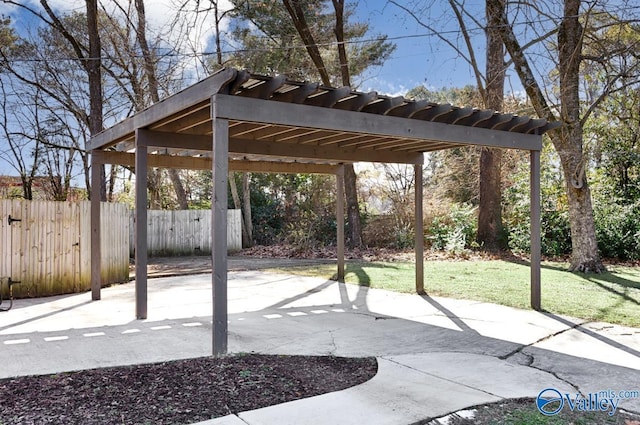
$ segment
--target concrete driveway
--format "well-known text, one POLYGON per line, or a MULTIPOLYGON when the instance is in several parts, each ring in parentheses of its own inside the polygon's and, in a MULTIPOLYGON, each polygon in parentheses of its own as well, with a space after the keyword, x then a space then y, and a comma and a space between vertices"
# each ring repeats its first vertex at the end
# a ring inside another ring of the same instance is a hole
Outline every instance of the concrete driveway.
MULTIPOLYGON (((372 381, 348 390, 215 420, 212 424, 305 424, 354 423, 407 424, 442 415, 468 406, 515 397, 535 397, 546 388, 582 395, 604 391, 640 390, 640 330, 478 302, 395 293, 320 279, 266 273, 256 270, 229 272, 229 351, 234 352, 352 356, 377 356, 381 371, 372 381)), ((13 310, 0 316, 0 377, 37 374, 204 356, 211 354, 211 276, 207 274, 149 279, 149 318, 144 321, 134 320, 134 284, 130 283, 103 289, 103 300, 91 303, 89 294, 17 301, 13 310)), ((640 413, 640 398, 622 399, 618 407, 640 413)))

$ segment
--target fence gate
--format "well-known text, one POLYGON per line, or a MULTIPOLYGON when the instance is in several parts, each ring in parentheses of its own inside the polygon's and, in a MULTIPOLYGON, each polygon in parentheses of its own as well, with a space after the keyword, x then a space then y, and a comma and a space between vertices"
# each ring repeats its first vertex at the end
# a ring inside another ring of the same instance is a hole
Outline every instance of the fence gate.
MULTIPOLYGON (((86 201, 77 202, 28 201, 20 200, 0 200, 0 277, 22 282, 13 287, 15 297, 35 297, 80 292, 90 289, 90 203, 86 201)), ((125 205, 101 203, 102 227, 102 251, 101 272, 103 284, 127 281, 129 274, 128 212, 125 205)), ((3 284, 3 296, 7 295, 7 285, 3 284)))
POLYGON ((2 201, 4 208, 2 212, 3 230, 3 252, 7 252, 1 274, 21 283, 14 287, 14 295, 19 296, 40 296, 80 291, 80 277, 81 273, 79 241, 80 233, 79 207, 77 203, 36 201, 12 201, 2 201))

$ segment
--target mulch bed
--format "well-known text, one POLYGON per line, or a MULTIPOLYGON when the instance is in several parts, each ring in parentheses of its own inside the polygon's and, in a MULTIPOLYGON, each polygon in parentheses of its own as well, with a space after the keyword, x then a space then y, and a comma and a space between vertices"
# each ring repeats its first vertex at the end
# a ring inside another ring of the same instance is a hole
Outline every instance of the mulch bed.
POLYGON ((247 354, 218 358, 209 357, 153 364, 98 369, 43 376, 30 376, 0 380, 0 425, 16 424, 188 424, 213 418, 340 390, 365 382, 377 374, 376 358, 346 358, 319 356, 286 356, 247 354))

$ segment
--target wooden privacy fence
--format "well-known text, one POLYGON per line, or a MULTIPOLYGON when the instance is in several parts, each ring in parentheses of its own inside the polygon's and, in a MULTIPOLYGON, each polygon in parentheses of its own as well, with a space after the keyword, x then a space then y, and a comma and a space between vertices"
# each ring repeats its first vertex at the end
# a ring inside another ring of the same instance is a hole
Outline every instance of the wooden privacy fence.
MULTIPOLYGON (((211 254, 212 236, 211 210, 149 210, 147 224, 147 238, 148 256, 206 255, 211 254)), ((242 249, 241 219, 241 210, 227 210, 227 239, 228 251, 238 251, 242 249)), ((132 257, 135 245, 134 224, 135 214, 132 210, 130 222, 130 248, 132 257)))
MULTIPOLYGON (((90 271, 91 267, 90 248, 90 201, 74 202, 31 201, 17 200, 0 200, 0 277, 8 277, 21 283, 14 286, 14 296, 19 297, 34 297, 86 291, 90 289, 90 271)), ((101 277, 104 284, 126 281, 129 276, 129 231, 128 208, 123 204, 101 203, 101 229, 103 237, 101 241, 102 264, 101 277)))
MULTIPOLYGON (((87 291, 90 287, 91 258, 90 253, 90 202, 60 202, 46 201, 0 200, 0 277, 22 282, 14 286, 14 297, 36 297, 87 291)), ((211 253, 211 210, 162 211, 150 210, 148 214, 148 254, 154 256, 191 255, 206 255, 211 253)), ((133 223, 134 215, 125 204, 101 203, 101 277, 103 284, 127 281, 129 277, 129 259, 134 247, 133 223)), ((228 251, 241 250, 241 210, 228 210, 228 251)), ((5 284, 1 289, 8 295, 5 284)))

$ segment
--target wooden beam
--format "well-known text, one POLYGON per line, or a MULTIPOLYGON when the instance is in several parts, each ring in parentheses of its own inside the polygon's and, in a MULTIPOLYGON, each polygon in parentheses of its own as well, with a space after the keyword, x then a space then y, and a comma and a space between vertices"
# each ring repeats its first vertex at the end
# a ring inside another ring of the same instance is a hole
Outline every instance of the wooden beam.
POLYGON ((208 101, 183 110, 181 114, 172 115, 169 121, 165 119, 158 122, 148 127, 148 129, 153 131, 156 128, 162 127, 162 131, 167 132, 178 132, 187 130, 198 126, 204 123, 210 123, 210 105, 208 101))
POLYGON ((91 264, 91 284, 92 300, 101 300, 101 288, 102 284, 101 275, 101 217, 100 210, 101 190, 100 190, 102 178, 101 177, 103 164, 104 164, 101 151, 91 151, 91 190, 90 211, 91 233, 91 244, 90 248, 91 264))
MULTIPOLYGON (((253 154, 267 156, 284 157, 304 159, 315 159, 329 161, 352 162, 362 161, 373 162, 416 164, 423 162, 423 155, 419 153, 393 152, 358 149, 354 147, 338 149, 330 146, 302 145, 280 143, 231 138, 229 142, 229 153, 238 154, 253 154)), ((342 111, 343 114, 348 111, 342 111)))
POLYGON ((345 222, 345 210, 344 173, 344 165, 341 165, 336 173, 336 209, 337 245, 337 281, 345 283, 345 234, 344 230, 345 222))
MULTIPOLYGON (((211 158, 201 157, 167 155, 153 154, 147 156, 147 167, 184 169, 197 170, 207 170, 211 169, 211 158)), ((135 154, 131 153, 110 151, 104 151, 105 162, 109 164, 116 164, 131 167, 135 167, 135 154)))
POLYGON ((149 147, 168 148, 175 148, 198 151, 211 152, 211 143, 212 137, 207 135, 195 135, 180 133, 174 133, 158 131, 153 131, 141 129, 137 130, 139 134, 144 135, 149 147))
POLYGON ((426 294, 424 287, 424 235, 423 212, 423 172, 422 165, 414 165, 415 209, 415 257, 416 269, 415 273, 416 283, 416 293, 421 295, 426 294))
MULTIPOLYGON (((336 165, 293 162, 246 160, 229 160, 229 171, 239 171, 263 173, 282 173, 305 174, 335 174, 338 166, 336 165)), ((154 155, 147 155, 147 167, 184 169, 195 170, 210 170, 212 167, 212 159, 207 157, 174 156, 168 155, 152 154, 154 155)), ((108 151, 101 151, 104 159, 104 163, 121 165, 131 167, 135 167, 135 154, 122 152, 108 151)))
POLYGON ((542 142, 539 136, 526 134, 500 131, 493 131, 486 129, 390 116, 385 116, 304 105, 300 105, 217 94, 214 99, 218 104, 220 116, 230 119, 340 131, 408 138, 474 145, 531 150, 540 150, 542 142))
POLYGON ((297 163, 295 162, 277 162, 255 161, 248 160, 246 161, 239 161, 231 160, 229 163, 229 171, 240 171, 262 173, 278 173, 301 174, 334 174, 337 172, 338 166, 334 165, 324 164, 297 163))
POLYGON ((530 155, 530 189, 531 227, 530 232, 531 244, 531 257, 530 270, 531 276, 530 280, 531 302, 531 307, 537 311, 541 311, 541 211, 540 188, 540 175, 541 171, 540 160, 540 151, 531 150, 530 155))
POLYGON ((146 128, 159 121, 210 98, 213 93, 218 93, 222 87, 235 78, 238 73, 235 69, 226 68, 195 84, 184 90, 161 101, 104 131, 92 137, 88 144, 88 149, 102 149, 120 141, 132 134, 139 128, 146 128))
POLYGON ((337 88, 336 89, 327 91, 325 93, 306 99, 304 103, 308 105, 318 106, 326 108, 331 108, 342 99, 348 96, 351 92, 351 88, 347 86, 343 87, 337 88))
POLYGON ((135 212, 136 216, 135 225, 135 288, 136 310, 136 318, 141 320, 147 318, 147 265, 148 261, 147 242, 147 175, 148 171, 147 164, 147 149, 144 133, 136 131, 136 142, 135 165, 136 170, 135 189, 135 212))
POLYGON ((213 185, 212 208, 212 281, 213 313, 212 328, 213 356, 220 356, 227 353, 228 340, 227 279, 227 201, 228 165, 228 120, 217 118, 216 113, 217 108, 214 102, 212 109, 213 127, 213 154, 212 175, 213 185))

